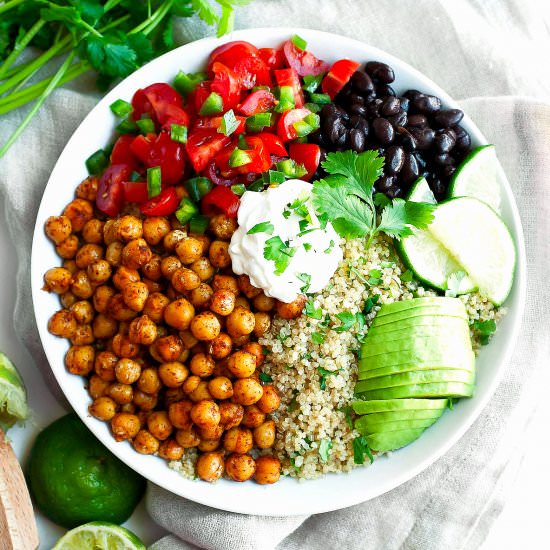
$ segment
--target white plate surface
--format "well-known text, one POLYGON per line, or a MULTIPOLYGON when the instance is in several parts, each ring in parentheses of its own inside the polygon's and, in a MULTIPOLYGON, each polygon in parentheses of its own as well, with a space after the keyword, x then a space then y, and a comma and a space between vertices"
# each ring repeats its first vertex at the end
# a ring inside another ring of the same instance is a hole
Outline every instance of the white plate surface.
MULTIPOLYGON (((446 108, 459 107, 442 89, 406 63, 374 47, 355 40, 319 31, 287 28, 266 28, 240 31, 222 39, 207 38, 181 47, 164 55, 138 70, 118 85, 97 104, 71 137, 53 170, 45 191, 37 217, 32 250, 32 287, 35 315, 42 343, 53 372, 71 405, 93 433, 119 458, 152 482, 186 498, 217 508, 241 513, 283 516, 326 512, 366 501, 384 493, 411 479, 444 454, 469 428, 492 396, 510 356, 519 331, 525 299, 526 260, 521 223, 511 188, 507 183, 503 189, 503 216, 517 244, 518 254, 517 272, 513 289, 505 304, 508 311, 490 345, 483 349, 477 360, 477 388, 474 398, 461 400, 451 413, 447 413, 417 441, 387 457, 383 457, 367 468, 358 468, 349 474, 333 475, 307 482, 284 479, 272 486, 261 486, 252 482, 240 484, 223 480, 213 484, 188 480, 168 468, 164 459, 136 454, 128 442, 118 443, 111 436, 108 425, 89 416, 87 409, 90 399, 84 387, 84 379, 67 373, 64 364, 64 356, 68 347, 67 341, 52 336, 47 330, 48 318, 60 307, 57 295, 41 291, 44 271, 61 263, 51 243, 44 235, 43 226, 48 216, 60 214, 64 206, 73 199, 75 186, 88 175, 83 161, 92 153, 112 140, 116 120, 108 107, 114 100, 121 98, 129 101, 136 89, 161 81, 171 82, 179 70, 192 72, 204 69, 209 53, 217 46, 230 40, 246 40, 260 47, 275 47, 296 33, 307 40, 309 50, 330 63, 345 56, 358 61, 378 60, 389 64, 395 69, 396 81, 393 85, 398 92, 413 88, 439 96, 446 108)), ((465 115, 462 125, 470 133, 474 147, 488 142, 470 119, 465 115)))

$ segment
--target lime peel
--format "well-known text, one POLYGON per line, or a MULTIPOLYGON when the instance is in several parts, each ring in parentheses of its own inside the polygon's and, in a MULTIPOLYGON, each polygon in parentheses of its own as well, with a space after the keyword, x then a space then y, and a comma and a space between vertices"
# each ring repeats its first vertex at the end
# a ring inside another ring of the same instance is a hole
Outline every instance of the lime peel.
POLYGON ((55 545, 52 550, 146 550, 144 543, 133 533, 127 529, 118 525, 112 523, 95 521, 85 524, 68 531, 55 545))
POLYGON ((18 421, 22 421, 28 418, 29 411, 27 403, 27 397, 24 383, 15 366, 5 354, 0 351, 0 428, 5 431, 12 426, 18 421))

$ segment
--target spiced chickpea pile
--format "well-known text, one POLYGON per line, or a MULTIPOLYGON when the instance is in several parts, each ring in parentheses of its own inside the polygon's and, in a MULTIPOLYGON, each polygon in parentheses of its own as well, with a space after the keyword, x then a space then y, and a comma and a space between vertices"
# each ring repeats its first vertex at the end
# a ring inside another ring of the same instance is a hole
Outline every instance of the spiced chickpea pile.
MULTIPOLYGON (((236 482, 253 478, 260 484, 277 482, 280 475, 280 461, 268 452, 275 440, 275 423, 268 416, 279 407, 280 399, 275 386, 261 384, 259 370, 265 357, 257 339, 269 330, 274 312, 287 319, 300 315, 304 303, 282 304, 252 286, 247 277, 233 275, 228 248, 230 239, 237 226, 236 220, 221 215, 212 217, 206 235, 189 235, 174 217, 142 217, 131 212, 131 204, 119 218, 109 219, 94 208, 98 181, 90 176, 77 187, 75 199, 65 208, 63 215, 48 218, 44 230, 63 260, 63 266, 49 269, 44 276, 45 290, 59 294, 63 308, 51 317, 48 326, 49 332, 72 342, 64 360, 70 373, 88 378, 88 389, 92 399, 89 411, 95 418, 109 422, 116 441, 130 440, 136 452, 157 455, 167 460, 180 460, 188 448, 199 448, 195 472, 202 480, 215 481, 225 474, 236 482)), ((178 193, 185 194, 183 187, 177 185, 178 193)))

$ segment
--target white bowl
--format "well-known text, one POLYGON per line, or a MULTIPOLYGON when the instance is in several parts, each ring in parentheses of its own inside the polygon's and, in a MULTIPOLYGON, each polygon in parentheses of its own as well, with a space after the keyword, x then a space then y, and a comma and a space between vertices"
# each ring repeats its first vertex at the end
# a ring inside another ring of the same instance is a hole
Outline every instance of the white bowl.
MULTIPOLYGON (((503 189, 503 216, 517 244, 518 258, 515 282, 506 304, 508 311, 491 343, 482 350, 477 361, 478 371, 476 395, 472 398, 461 400, 451 413, 447 413, 417 441, 387 457, 380 458, 370 467, 356 469, 349 474, 329 475, 320 479, 300 483, 287 477, 273 486, 262 486, 252 482, 240 484, 223 480, 213 484, 186 479, 167 467, 166 461, 156 457, 140 455, 134 451, 128 442, 116 443, 106 423, 94 419, 88 413, 90 398, 84 386, 84 379, 67 373, 64 364, 64 356, 68 348, 68 341, 52 336, 47 330, 48 318, 60 308, 58 296, 42 291, 43 274, 48 269, 61 263, 43 229, 47 216, 60 214, 65 205, 73 199, 75 186, 88 175, 83 161, 93 152, 105 146, 113 137, 115 119, 108 106, 115 100, 121 98, 129 101, 136 89, 160 81, 171 82, 179 69, 191 72, 201 70, 206 64, 209 53, 220 44, 232 40, 246 40, 260 47, 276 47, 295 33, 306 39, 311 52, 330 63, 345 56, 358 61, 377 60, 390 64, 395 70, 396 80, 393 85, 398 92, 413 88, 438 96, 446 107, 459 107, 442 89, 410 66, 389 54, 356 40, 314 30, 283 28, 241 30, 221 39, 208 38, 183 46, 158 58, 128 77, 99 102, 74 133, 61 155, 48 182, 37 217, 32 250, 32 292, 37 325, 47 357, 58 382, 70 403, 89 429, 121 460, 152 482, 176 494, 212 507, 247 514, 285 516, 326 512, 362 502, 387 492, 412 478, 439 458, 463 435, 480 413, 491 397, 510 357, 519 330, 525 299, 526 260, 521 223, 510 186, 506 184, 503 189)), ((462 125, 470 133, 474 147, 488 142, 469 118, 465 115, 462 125)))

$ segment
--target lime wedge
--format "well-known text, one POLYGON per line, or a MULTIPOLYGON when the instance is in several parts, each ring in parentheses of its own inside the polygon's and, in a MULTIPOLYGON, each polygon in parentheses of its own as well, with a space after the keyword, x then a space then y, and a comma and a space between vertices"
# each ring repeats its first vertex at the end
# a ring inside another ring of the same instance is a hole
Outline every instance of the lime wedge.
POLYGON ((67 532, 55 545, 52 550, 147 550, 142 541, 133 533, 125 528, 115 524, 103 522, 91 522, 75 528, 67 532))
POLYGON ((27 396, 24 384, 15 366, 5 354, 0 351, 0 427, 5 431, 12 426, 16 421, 25 420, 28 416, 27 396))
POLYGON ((504 174, 497 158, 494 145, 485 145, 472 150, 462 162, 452 176, 449 186, 449 198, 460 197, 473 197, 487 204, 497 212, 500 212, 501 194, 504 178, 504 174))
POLYGON ((427 181, 424 177, 420 177, 412 184, 411 188, 407 197, 407 200, 414 202, 425 202, 433 204, 436 204, 437 202, 433 193, 431 190, 427 181))

